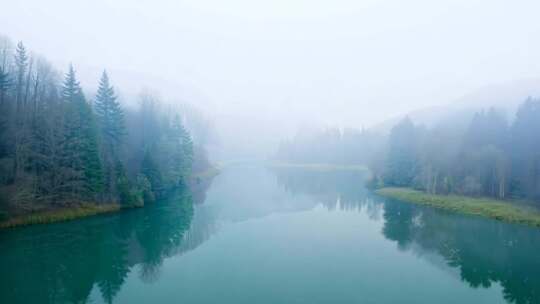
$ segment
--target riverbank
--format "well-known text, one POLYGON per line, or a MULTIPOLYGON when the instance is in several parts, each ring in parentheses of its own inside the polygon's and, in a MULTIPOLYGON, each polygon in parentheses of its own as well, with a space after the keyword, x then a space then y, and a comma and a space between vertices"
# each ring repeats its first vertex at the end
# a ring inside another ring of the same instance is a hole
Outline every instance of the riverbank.
POLYGON ((420 204, 451 211, 471 215, 481 216, 507 222, 524 224, 537 227, 540 227, 540 212, 530 208, 509 202, 486 198, 476 198, 454 195, 435 195, 408 188, 398 188, 388 187, 379 189, 374 192, 380 195, 408 202, 420 204))
POLYGON ((297 163, 275 162, 271 162, 267 165, 270 167, 277 168, 291 168, 304 169, 318 171, 368 171, 368 167, 361 165, 339 165, 335 164, 313 163, 297 163))
POLYGON ((192 174, 190 178, 196 180, 212 178, 218 175, 221 171, 221 167, 219 166, 212 166, 202 171, 198 172, 192 174))
POLYGON ((62 208, 53 210, 41 211, 33 213, 17 216, 4 221, 0 222, 0 229, 22 226, 40 224, 46 224, 71 220, 100 214, 116 212, 122 209, 120 205, 116 204, 97 205, 95 204, 83 204, 76 207, 62 208))
MULTIPOLYGON (((78 206, 61 208, 50 210, 38 211, 26 214, 18 215, 0 222, 0 229, 12 228, 22 226, 41 224, 47 224, 68 221, 96 215, 117 212, 127 209, 144 207, 144 205, 138 206, 123 207, 118 204, 102 204, 86 203, 78 206)), ((203 171, 192 174, 191 179, 199 181, 209 179, 215 177, 220 173, 220 169, 217 167, 211 167, 203 171)))

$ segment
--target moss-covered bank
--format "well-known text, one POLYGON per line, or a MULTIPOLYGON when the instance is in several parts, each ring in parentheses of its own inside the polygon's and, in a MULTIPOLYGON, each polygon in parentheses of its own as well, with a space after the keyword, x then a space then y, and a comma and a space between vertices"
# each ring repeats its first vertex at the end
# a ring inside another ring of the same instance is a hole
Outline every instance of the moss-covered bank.
MULTIPOLYGON (((38 211, 30 213, 18 215, 4 220, 0 220, 0 229, 39 224, 46 224, 71 220, 102 214, 116 212, 125 209, 144 207, 145 204, 128 206, 122 206, 119 204, 100 204, 86 203, 77 206, 60 208, 51 210, 38 211)), ((220 173, 220 169, 216 167, 211 167, 204 171, 192 174, 191 178, 194 180, 203 180, 212 178, 220 173)))
POLYGON ((313 163, 297 163, 275 162, 270 162, 268 165, 275 168, 290 168, 303 169, 317 171, 368 171, 367 167, 360 165, 341 165, 335 164, 313 163))
POLYGON ((220 174, 221 170, 219 166, 213 166, 199 172, 195 172, 191 174, 191 179, 207 179, 212 178, 220 174))
POLYGON ((524 224, 532 226, 540 227, 540 212, 534 209, 518 203, 513 203, 510 201, 502 201, 486 198, 476 198, 454 195, 435 195, 407 188, 401 188, 387 187, 376 190, 375 192, 382 196, 419 204, 426 205, 465 214, 481 216, 507 222, 524 224))
POLYGON ((40 211, 22 215, 16 216, 0 222, 0 229, 21 226, 39 224, 45 224, 57 222, 66 221, 89 216, 106 213, 116 212, 120 210, 121 206, 117 204, 108 204, 104 205, 90 204, 84 204, 74 207, 59 208, 54 210, 40 211))

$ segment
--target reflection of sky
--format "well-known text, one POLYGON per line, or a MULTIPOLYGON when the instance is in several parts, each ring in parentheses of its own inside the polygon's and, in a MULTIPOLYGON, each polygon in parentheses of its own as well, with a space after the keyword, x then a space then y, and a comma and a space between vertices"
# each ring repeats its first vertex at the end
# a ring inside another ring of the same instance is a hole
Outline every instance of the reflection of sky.
MULTIPOLYGON (((207 200, 196 206, 191 225, 179 247, 163 261, 154 281, 140 280, 137 266, 132 270, 116 299, 120 303, 168 302, 209 303, 221 302, 234 303, 330 303, 334 302, 395 303, 397 298, 403 303, 505 303, 503 292, 516 300, 535 300, 531 290, 538 276, 533 269, 537 263, 533 244, 540 234, 536 230, 475 217, 469 217, 373 196, 364 190, 356 191, 357 180, 350 179, 350 188, 340 174, 325 176, 293 172, 277 173, 261 168, 229 168, 215 179, 207 194, 207 200), (525 248, 507 247, 508 236, 525 248), (350 200, 345 204, 341 201, 344 196, 350 200)), ((92 299, 101 300, 94 289, 92 299)))
POLYGON ((274 175, 264 168, 242 168, 241 170, 235 169, 225 170, 216 178, 207 194, 207 199, 201 208, 206 209, 212 209, 219 221, 234 222, 267 216, 273 213, 289 212, 307 210, 315 207, 317 203, 310 199, 305 195, 292 195, 279 186, 274 175))
MULTIPOLYGON (((226 223, 208 240, 192 251, 166 259, 161 269, 160 280, 149 285, 142 283, 135 276, 131 276, 116 299, 121 303, 150 302, 167 302, 174 296, 174 300, 191 303, 396 303, 397 298, 403 303, 503 303, 500 290, 497 286, 487 289, 472 289, 444 267, 434 267, 433 261, 420 258, 414 250, 397 250, 396 244, 381 233, 386 221, 380 214, 382 209, 365 207, 353 210, 337 208, 332 210, 312 199, 311 205, 303 203, 309 200, 309 195, 294 196, 283 192, 274 181, 272 190, 280 192, 250 204, 256 195, 237 195, 237 188, 228 188, 231 196, 224 194, 225 186, 231 184, 230 178, 237 177, 236 173, 225 173, 222 180, 215 179, 217 189, 209 190, 208 201, 198 207, 215 210, 219 221, 226 223), (229 209, 236 208, 240 198, 246 198, 239 206, 248 207, 249 211, 236 213, 229 209), (294 209, 295 200, 301 196, 300 207, 294 209), (281 200, 271 200, 275 196, 281 200), (238 201, 228 201, 233 197, 238 201), (267 203, 273 206, 262 206, 267 203)), ((252 185, 267 185, 259 174, 252 172, 252 185)), ((257 193, 258 186, 253 186, 249 192, 257 193)), ((270 193, 258 192, 262 196, 270 193)))

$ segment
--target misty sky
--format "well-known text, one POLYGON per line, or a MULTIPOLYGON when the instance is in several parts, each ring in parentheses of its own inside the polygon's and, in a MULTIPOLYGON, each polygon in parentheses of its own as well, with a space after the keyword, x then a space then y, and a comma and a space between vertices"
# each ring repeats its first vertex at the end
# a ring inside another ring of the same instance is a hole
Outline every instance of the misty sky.
POLYGON ((0 15, 0 32, 16 40, 23 40, 30 49, 46 56, 60 69, 73 62, 87 87, 94 86, 102 69, 106 67, 122 93, 128 96, 143 85, 161 91, 161 96, 173 96, 179 100, 189 100, 214 115, 263 115, 268 119, 310 121, 343 126, 368 126, 413 109, 447 103, 475 89, 490 84, 540 77, 540 1, 502 0, 474 0, 420 1, 385 0, 351 1, 282 0, 264 1, 242 0, 167 0, 64 1, 50 0, 2 0, 0 15))

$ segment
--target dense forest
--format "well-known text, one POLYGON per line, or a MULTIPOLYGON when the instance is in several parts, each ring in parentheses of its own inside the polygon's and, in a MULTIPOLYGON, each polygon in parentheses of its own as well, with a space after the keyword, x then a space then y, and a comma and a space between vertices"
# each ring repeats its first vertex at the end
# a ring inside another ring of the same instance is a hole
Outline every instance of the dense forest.
POLYGON ((335 128, 319 129, 302 129, 290 140, 285 140, 281 142, 276 153, 273 158, 278 161, 297 163, 320 163, 341 165, 348 164, 362 165, 372 156, 381 144, 383 140, 379 134, 365 129, 359 130, 349 128, 342 130, 335 128))
POLYGON ((122 206, 139 206, 158 198, 169 190, 185 183, 191 172, 193 160, 200 149, 194 146, 191 135, 185 126, 183 117, 179 111, 167 107, 153 94, 145 93, 140 95, 137 108, 128 108, 120 104, 107 72, 103 71, 97 92, 85 94, 73 66, 69 67, 63 76, 42 57, 30 53, 21 41, 15 46, 4 38, 0 54, 0 210, 2 217, 29 212, 76 206, 87 203, 98 204, 118 204, 122 206))
POLYGON ((368 185, 375 188, 389 186, 410 187, 435 194, 457 194, 473 196, 485 196, 501 199, 521 199, 540 201, 540 121, 540 100, 528 98, 510 119, 494 108, 477 112, 471 119, 458 119, 438 124, 430 128, 420 125, 415 125, 411 119, 405 118, 392 128, 388 136, 372 130, 342 130, 335 128, 298 133, 292 140, 282 142, 275 156, 276 160, 296 163, 363 164, 369 166, 374 175, 368 185))
POLYGON ((540 282, 533 273, 540 265, 540 260, 530 253, 535 251, 534 247, 540 240, 536 231, 520 225, 515 225, 508 229, 502 222, 484 220, 480 222, 475 217, 463 217, 458 214, 442 212, 434 208, 413 204, 404 204, 392 199, 379 200, 372 198, 370 193, 364 187, 358 187, 358 180, 364 180, 363 173, 348 170, 325 172, 309 172, 292 168, 275 168, 277 180, 288 192, 297 195, 308 195, 329 210, 365 210, 371 218, 383 218, 382 233, 386 239, 393 241, 399 250, 412 252, 432 263, 443 264, 455 269, 458 276, 471 287, 481 289, 501 284, 503 297, 510 303, 538 303, 540 298, 536 288, 540 282), (441 259, 432 259, 433 254, 441 257, 441 259), (520 246, 508 245, 509 241, 520 246), (422 224, 418 224, 420 217, 422 224))
POLYGON ((410 119, 406 118, 396 125, 391 131, 388 141, 386 156, 383 161, 373 164, 375 175, 373 183, 379 186, 403 186, 412 187, 432 193, 447 194, 451 193, 475 196, 486 196, 501 199, 523 199, 540 201, 540 126, 540 100, 528 98, 519 108, 510 124, 503 114, 493 109, 476 113, 466 128, 448 126, 429 129, 414 124, 410 119))

